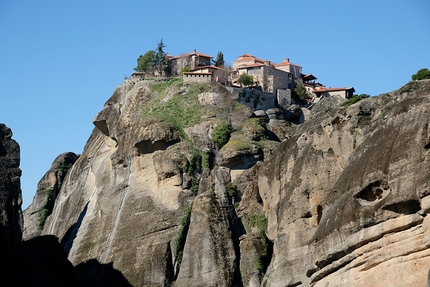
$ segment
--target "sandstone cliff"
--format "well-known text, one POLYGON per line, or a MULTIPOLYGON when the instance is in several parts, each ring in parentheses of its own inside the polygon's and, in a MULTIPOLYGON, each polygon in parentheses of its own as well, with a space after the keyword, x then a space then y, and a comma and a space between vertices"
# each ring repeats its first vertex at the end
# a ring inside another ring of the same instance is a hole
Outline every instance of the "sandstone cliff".
POLYGON ((334 97, 322 100, 315 106, 303 125, 290 124, 287 120, 304 116, 300 110, 286 111, 279 108, 274 101, 260 110, 246 97, 237 97, 218 86, 193 85, 185 87, 179 80, 163 84, 143 82, 120 85, 94 120, 95 128, 82 154, 69 171, 56 198, 52 213, 45 222, 42 234, 52 234, 58 237, 71 262, 102 278, 109 271, 120 272, 132 286, 379 286, 425 286, 430 265, 427 213, 430 209, 429 164, 430 133, 429 126, 430 81, 411 82, 398 91, 367 99, 349 107, 340 107, 339 99, 334 97), (218 144, 218 133, 229 126, 233 132, 226 139, 226 143, 218 144))
POLYGON ((51 213, 57 196, 66 175, 70 168, 79 156, 71 152, 67 152, 58 156, 54 161, 49 169, 38 183, 38 188, 31 204, 23 213, 24 222, 25 222, 23 233, 23 239, 26 240, 39 236, 44 225, 46 219, 51 213))

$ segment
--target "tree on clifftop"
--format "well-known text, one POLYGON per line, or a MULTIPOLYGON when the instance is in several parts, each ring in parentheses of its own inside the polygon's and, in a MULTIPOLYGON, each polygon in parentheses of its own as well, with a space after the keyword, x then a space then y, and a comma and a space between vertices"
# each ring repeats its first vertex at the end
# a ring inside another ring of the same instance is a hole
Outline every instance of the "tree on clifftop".
POLYGON ((154 65, 157 71, 159 76, 161 76, 163 72, 167 67, 166 53, 164 52, 164 48, 166 47, 163 42, 163 39, 161 39, 159 43, 158 41, 157 48, 155 51, 154 60, 154 65))
POLYGON ((424 69, 420 69, 416 74, 412 75, 412 80, 417 80, 430 79, 430 70, 426 68, 422 68, 424 69))
POLYGON ((157 75, 161 76, 163 75, 163 71, 169 74, 168 65, 166 57, 167 54, 164 51, 165 46, 162 39, 157 44, 157 48, 154 50, 150 50, 145 53, 145 55, 140 55, 137 60, 137 65, 134 69, 135 71, 151 73, 157 72, 157 75))
POLYGON ((140 72, 152 72, 154 65, 155 50, 151 50, 147 52, 146 52, 144 56, 140 55, 138 59, 137 60, 137 67, 133 70, 140 72))
POLYGON ((216 60, 212 60, 212 61, 214 65, 214 66, 218 67, 223 68, 225 63, 224 61, 223 54, 220 50, 217 55, 217 56, 216 60))
POLYGON ((309 98, 309 95, 306 88, 303 84, 300 83, 295 87, 294 91, 299 97, 300 99, 305 101, 306 100, 309 98))

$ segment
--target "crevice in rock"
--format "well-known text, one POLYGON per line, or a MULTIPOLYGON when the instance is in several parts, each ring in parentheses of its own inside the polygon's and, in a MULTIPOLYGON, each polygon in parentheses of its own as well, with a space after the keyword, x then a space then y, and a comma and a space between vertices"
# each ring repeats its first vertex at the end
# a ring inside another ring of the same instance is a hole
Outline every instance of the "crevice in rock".
POLYGON ((100 132, 101 131, 104 135, 109 136, 109 129, 106 120, 97 120, 93 121, 93 123, 97 128, 100 132))
POLYGON ((173 270, 172 278, 172 282, 176 280, 180 270, 180 266, 182 261, 183 256, 183 252, 185 247, 187 236, 189 229, 191 220, 192 204, 191 206, 184 209, 183 212, 183 216, 179 223, 180 227, 175 237, 174 247, 175 257, 174 266, 172 266, 173 270))
POLYGON ((430 142, 428 143, 423 147, 426 149, 430 149, 430 142))
POLYGON ((298 282, 291 284, 287 285, 287 287, 295 287, 299 286, 303 284, 300 280, 299 282, 298 282))
POLYGON ((138 153, 143 154, 147 154, 152 153, 158 150, 165 150, 170 146, 174 144, 179 142, 179 140, 169 141, 163 141, 165 140, 157 141, 153 142, 149 140, 145 140, 137 143, 134 146, 137 150, 138 153))
POLYGON ((368 202, 376 202, 380 200, 388 194, 389 188, 387 182, 382 180, 378 180, 373 182, 368 185, 363 189, 361 191, 354 195, 354 198, 360 199, 365 201, 368 202))
POLYGON ((392 211, 396 213, 405 214, 413 214, 417 212, 421 209, 420 202, 417 200, 407 200, 409 201, 400 202, 387 205, 382 207, 382 209, 392 211))
POLYGON ((172 252, 170 246, 170 244, 167 244, 166 252, 165 256, 166 264, 165 275, 166 285, 164 286, 171 286, 172 283, 175 279, 175 270, 173 260, 172 252))
POLYGON ((79 229, 86 214, 89 202, 88 202, 80 214, 76 223, 71 226, 67 231, 63 237, 61 241, 61 245, 66 254, 67 257, 73 245, 74 240, 76 237, 79 229))
POLYGON ((230 204, 229 208, 228 209, 229 219, 232 232, 232 237, 235 254, 237 259, 235 268, 234 281, 237 282, 237 286, 243 286, 243 279, 240 270, 240 260, 241 256, 240 247, 240 242, 239 238, 244 234, 246 233, 245 229, 234 207, 230 204))
POLYGON ((317 208, 317 223, 318 225, 322 217, 323 211, 323 209, 321 205, 318 205, 317 208))

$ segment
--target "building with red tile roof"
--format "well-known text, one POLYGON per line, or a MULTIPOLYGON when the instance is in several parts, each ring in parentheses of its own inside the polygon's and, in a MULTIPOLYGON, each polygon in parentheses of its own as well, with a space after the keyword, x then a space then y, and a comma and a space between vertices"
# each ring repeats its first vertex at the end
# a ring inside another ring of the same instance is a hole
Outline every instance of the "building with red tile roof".
POLYGON ((168 56, 168 61, 171 75, 181 75, 183 70, 187 67, 192 70, 196 69, 203 66, 210 66, 211 64, 212 56, 198 52, 194 48, 194 52, 184 54, 177 56, 168 56))

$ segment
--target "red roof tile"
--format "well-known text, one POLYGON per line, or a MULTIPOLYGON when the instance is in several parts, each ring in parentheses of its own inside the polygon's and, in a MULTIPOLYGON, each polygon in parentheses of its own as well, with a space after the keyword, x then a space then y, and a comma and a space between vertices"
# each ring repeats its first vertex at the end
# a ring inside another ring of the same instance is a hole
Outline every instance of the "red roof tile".
POLYGON ((226 70, 222 68, 215 66, 211 65, 209 66, 200 66, 197 68, 193 70, 194 72, 194 70, 203 69, 209 69, 222 70, 226 70))
POLYGON ((285 61, 278 64, 273 65, 276 67, 281 66, 285 66, 289 65, 293 66, 302 67, 300 66, 289 62, 285 62, 285 61))
POLYGON ((212 58, 214 57, 206 54, 204 54, 196 51, 194 52, 193 52, 177 56, 172 57, 175 58, 181 58, 191 56, 193 55, 197 55, 201 57, 212 58))
POLYGON ((352 87, 347 87, 333 88, 329 87, 331 88, 323 87, 315 87, 315 92, 322 92, 339 91, 344 91, 352 89, 355 89, 352 87))

